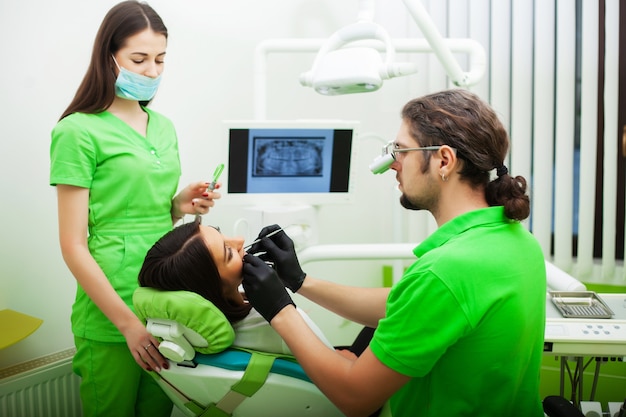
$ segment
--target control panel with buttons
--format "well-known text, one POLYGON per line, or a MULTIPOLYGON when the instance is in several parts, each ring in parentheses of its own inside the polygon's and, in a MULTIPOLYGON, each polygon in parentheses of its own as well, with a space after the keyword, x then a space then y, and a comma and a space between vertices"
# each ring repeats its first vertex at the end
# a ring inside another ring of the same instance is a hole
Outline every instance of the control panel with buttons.
POLYGON ((610 307, 614 314, 612 318, 600 319, 564 318, 559 311, 548 298, 546 304, 546 320, 544 353, 560 356, 568 355, 577 356, 593 356, 626 357, 626 294, 599 294, 603 301, 610 307))

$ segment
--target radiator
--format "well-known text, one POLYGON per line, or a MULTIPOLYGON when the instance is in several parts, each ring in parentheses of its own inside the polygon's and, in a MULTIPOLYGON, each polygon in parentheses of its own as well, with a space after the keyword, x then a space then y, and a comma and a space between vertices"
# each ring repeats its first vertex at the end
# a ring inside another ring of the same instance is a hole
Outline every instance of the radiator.
POLYGON ((82 415, 80 404, 79 389, 79 377, 72 373, 71 361, 75 351, 73 348, 4 369, 0 371, 0 417, 78 417, 82 415))

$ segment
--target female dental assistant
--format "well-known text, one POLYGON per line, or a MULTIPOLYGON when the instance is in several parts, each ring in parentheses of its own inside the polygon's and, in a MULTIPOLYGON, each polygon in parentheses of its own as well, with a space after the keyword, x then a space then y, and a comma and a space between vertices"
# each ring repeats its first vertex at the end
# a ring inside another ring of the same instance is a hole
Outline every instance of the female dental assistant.
POLYGON ((81 396, 84 416, 170 416, 172 404, 145 369, 158 371, 168 364, 157 350, 158 342, 133 313, 131 296, 138 285, 138 274, 147 250, 185 214, 206 214, 220 194, 207 191, 208 182, 191 183, 175 196, 181 172, 176 133, 171 121, 146 106, 156 93, 164 66, 168 32, 159 15, 148 4, 127 0, 113 7, 104 18, 96 37, 88 70, 74 98, 53 130, 50 151, 50 184, 57 187, 59 232, 62 256, 78 283, 71 321, 77 351, 73 363, 74 370, 81 378, 81 396))

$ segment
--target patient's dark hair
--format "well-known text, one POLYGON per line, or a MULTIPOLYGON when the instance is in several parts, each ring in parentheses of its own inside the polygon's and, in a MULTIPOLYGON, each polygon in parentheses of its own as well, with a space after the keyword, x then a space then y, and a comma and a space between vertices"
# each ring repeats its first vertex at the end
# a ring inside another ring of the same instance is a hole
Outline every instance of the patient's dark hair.
POLYGON ((224 297, 222 283, 219 273, 211 254, 200 232, 199 221, 182 225, 173 229, 157 241, 148 252, 139 274, 139 285, 163 290, 174 291, 181 290, 195 292, 211 302, 222 311, 228 320, 232 323, 240 320, 247 316, 251 308, 250 304, 240 304, 224 297))

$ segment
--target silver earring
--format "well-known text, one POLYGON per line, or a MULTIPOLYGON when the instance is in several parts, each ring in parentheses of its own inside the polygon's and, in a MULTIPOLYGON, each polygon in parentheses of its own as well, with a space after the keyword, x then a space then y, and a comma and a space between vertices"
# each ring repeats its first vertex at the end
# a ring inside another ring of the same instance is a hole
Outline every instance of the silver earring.
POLYGON ((441 174, 441 178, 443 182, 447 182, 448 178, 449 177, 446 177, 445 173, 441 173, 440 176, 441 174))

